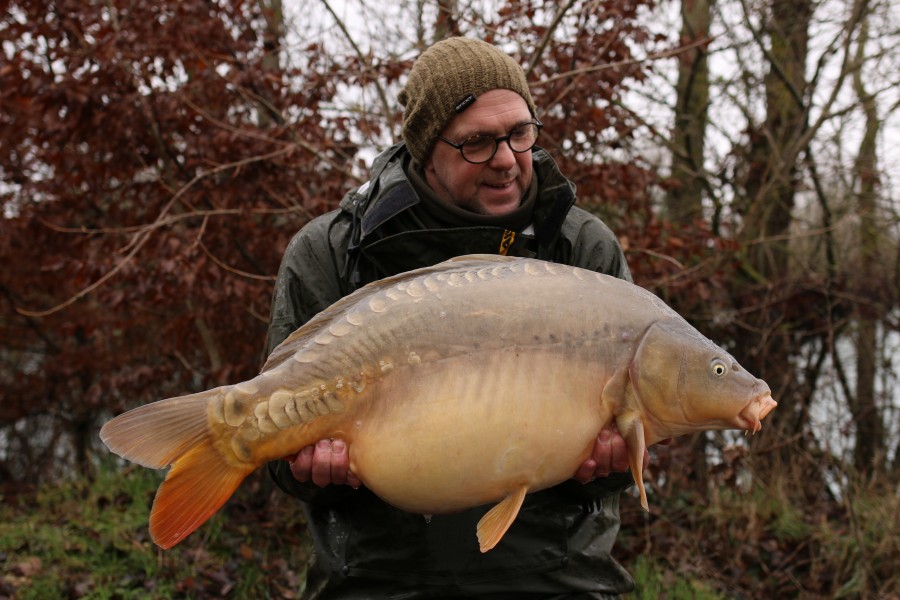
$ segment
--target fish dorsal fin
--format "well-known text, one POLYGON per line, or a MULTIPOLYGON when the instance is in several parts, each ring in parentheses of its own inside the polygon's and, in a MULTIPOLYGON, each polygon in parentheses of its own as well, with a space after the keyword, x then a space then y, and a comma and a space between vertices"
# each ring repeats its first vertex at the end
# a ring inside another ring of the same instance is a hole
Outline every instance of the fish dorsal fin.
POLYGON ((492 254, 469 254, 451 258, 441 264, 463 262, 494 262, 496 263, 511 262, 522 259, 520 257, 492 254))
POLYGON ((650 511, 643 479, 643 458, 646 447, 643 423, 638 412, 630 411, 619 415, 615 420, 620 433, 625 440, 631 472, 639 490, 641 504, 644 509, 650 511))
POLYGON ((515 489, 481 518, 477 525, 477 537, 480 547, 480 551, 484 553, 492 549, 501 539, 516 518, 523 503, 527 490, 526 485, 515 489))
POLYGON ((490 262, 504 262, 517 260, 517 258, 497 255, 473 255, 455 257, 435 265, 406 272, 370 283, 339 300, 316 315, 305 324, 296 330, 272 351, 261 371, 267 371, 277 367, 290 357, 311 338, 346 312, 348 308, 386 288, 406 280, 436 273, 464 268, 467 261, 474 264, 490 262))

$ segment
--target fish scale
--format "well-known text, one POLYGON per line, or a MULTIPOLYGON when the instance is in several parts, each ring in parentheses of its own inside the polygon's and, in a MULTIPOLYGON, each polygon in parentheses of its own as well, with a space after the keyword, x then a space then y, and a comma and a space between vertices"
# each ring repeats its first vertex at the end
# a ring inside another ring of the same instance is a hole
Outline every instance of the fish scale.
POLYGON ((289 456, 325 437, 346 441, 352 471, 366 487, 397 508, 425 514, 452 512, 481 504, 495 504, 478 525, 475 539, 483 552, 494 547, 515 518, 526 494, 555 485, 572 477, 591 452, 598 432, 614 420, 625 441, 643 507, 648 506, 642 479, 643 449, 660 439, 708 429, 756 429, 775 404, 767 385, 741 368, 729 354, 704 337, 654 295, 626 281, 577 268, 531 259, 473 255, 375 282, 342 299, 296 330, 271 354, 260 374, 249 381, 138 407, 109 421, 100 436, 113 452, 147 467, 172 469, 156 495, 149 521, 153 541, 165 548, 172 547, 217 511, 249 473, 269 461, 289 456))

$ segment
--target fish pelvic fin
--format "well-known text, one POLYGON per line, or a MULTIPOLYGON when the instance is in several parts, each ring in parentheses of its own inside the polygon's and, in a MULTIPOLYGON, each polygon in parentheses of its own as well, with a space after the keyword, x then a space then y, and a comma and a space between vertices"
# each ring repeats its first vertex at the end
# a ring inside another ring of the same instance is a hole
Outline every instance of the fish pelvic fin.
POLYGON ((481 518, 477 525, 477 537, 481 552, 484 553, 490 550, 500 541, 515 519, 519 512, 528 489, 525 485, 515 489, 481 518))
POLYGON ((643 459, 646 448, 644 427, 639 414, 635 412, 628 412, 616 417, 616 424, 626 444, 630 469, 640 494, 640 501, 643 508, 649 512, 649 505, 643 480, 643 459))
POLYGON ((218 388, 204 392, 160 401, 136 408, 112 419, 101 428, 100 438, 111 451, 130 461, 146 467, 157 469, 172 467, 156 495, 150 517, 150 532, 154 542, 164 549, 174 546, 212 516, 228 499, 241 482, 254 469, 252 464, 243 465, 235 461, 228 461, 214 445, 214 439, 209 426, 208 406, 210 399, 221 392, 218 388))

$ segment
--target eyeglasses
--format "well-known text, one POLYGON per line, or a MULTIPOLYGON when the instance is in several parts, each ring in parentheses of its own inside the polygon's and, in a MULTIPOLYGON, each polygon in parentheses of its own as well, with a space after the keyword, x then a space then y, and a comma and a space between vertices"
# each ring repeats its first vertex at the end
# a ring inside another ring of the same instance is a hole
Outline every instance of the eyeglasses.
POLYGON ((513 152, 522 153, 529 151, 534 147, 542 127, 542 123, 538 121, 519 124, 505 136, 495 137, 481 134, 472 136, 459 143, 453 142, 439 135, 436 137, 440 140, 459 150, 464 160, 473 164, 480 164, 490 161, 496 153, 500 143, 505 141, 513 152))

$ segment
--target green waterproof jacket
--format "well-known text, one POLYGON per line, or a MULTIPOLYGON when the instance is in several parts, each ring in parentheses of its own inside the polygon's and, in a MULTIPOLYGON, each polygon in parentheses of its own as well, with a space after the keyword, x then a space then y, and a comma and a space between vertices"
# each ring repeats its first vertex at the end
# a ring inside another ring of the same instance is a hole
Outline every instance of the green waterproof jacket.
MULTIPOLYGON (((573 480, 527 496, 518 517, 499 545, 486 554, 480 553, 475 535, 476 523, 491 506, 478 507, 456 514, 430 517, 403 512, 382 501, 365 488, 354 490, 346 486, 318 487, 297 482, 285 460, 269 463, 270 472, 279 487, 302 500, 315 545, 304 597, 354 599, 399 598, 602 598, 632 590, 634 581, 610 555, 619 527, 619 493, 634 482, 629 474, 615 474, 584 486, 573 480)), ((268 352, 314 315, 363 284, 468 253, 523 255, 578 266, 631 280, 622 250, 610 229, 596 217, 574 206, 574 185, 562 175, 548 153, 535 147, 533 156, 537 189, 532 226, 516 232, 495 226, 417 227, 412 214, 420 201, 406 175, 410 157, 403 144, 398 144, 375 158, 371 181, 345 195, 339 209, 314 219, 297 233, 285 252, 276 283, 269 327, 268 352)))

